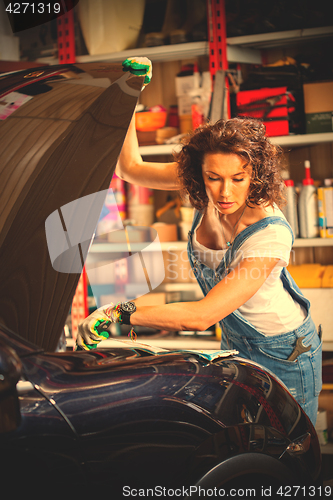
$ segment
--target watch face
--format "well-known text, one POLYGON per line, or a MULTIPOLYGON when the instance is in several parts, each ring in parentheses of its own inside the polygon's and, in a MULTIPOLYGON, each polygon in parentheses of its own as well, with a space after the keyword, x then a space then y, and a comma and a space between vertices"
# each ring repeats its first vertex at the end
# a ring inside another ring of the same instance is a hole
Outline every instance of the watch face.
POLYGON ((124 302, 126 303, 122 303, 121 309, 125 312, 133 313, 136 309, 135 303, 133 302, 124 302))

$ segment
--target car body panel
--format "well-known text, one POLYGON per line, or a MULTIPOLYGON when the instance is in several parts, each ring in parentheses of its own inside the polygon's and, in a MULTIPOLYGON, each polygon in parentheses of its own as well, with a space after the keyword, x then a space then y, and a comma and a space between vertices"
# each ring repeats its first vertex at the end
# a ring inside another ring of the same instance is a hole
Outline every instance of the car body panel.
MULTIPOLYGON (((310 422, 294 399, 277 379, 257 365, 235 356, 209 361, 196 353, 164 351, 148 352, 145 346, 132 342, 132 347, 73 352, 46 353, 26 351, 21 357, 24 375, 38 393, 34 408, 31 393, 20 395, 22 417, 23 423, 9 443, 11 449, 34 442, 40 444, 46 465, 57 462, 60 471, 59 447, 63 446, 64 462, 70 464, 73 476, 81 485, 89 478, 88 485, 103 484, 121 492, 123 485, 146 487, 161 484, 166 487, 194 484, 213 467, 231 457, 255 452, 279 459, 295 472, 295 476, 312 484, 320 476, 320 452, 315 432, 310 422), (312 433, 310 450, 296 460, 284 452, 288 444, 307 432, 312 433), (40 417, 50 432, 42 430, 39 423, 40 417), (133 468, 128 475, 129 464, 136 464, 133 468), (53 452, 45 453, 46 447, 53 452)), ((12 336, 11 348, 20 343, 18 337, 12 336)), ((1 332, 0 337, 6 338, 6 332, 1 332)))

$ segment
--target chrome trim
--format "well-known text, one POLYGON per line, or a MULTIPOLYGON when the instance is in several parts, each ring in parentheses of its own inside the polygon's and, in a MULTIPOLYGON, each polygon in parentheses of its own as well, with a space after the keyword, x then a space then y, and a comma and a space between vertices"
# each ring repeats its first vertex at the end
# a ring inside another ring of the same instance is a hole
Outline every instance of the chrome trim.
POLYGON ((29 381, 21 380, 20 379, 16 385, 16 387, 18 394, 21 394, 27 391, 36 389, 35 388, 34 385, 29 381))
POLYGON ((290 443, 286 449, 286 451, 289 455, 293 456, 294 455, 298 455, 306 453, 309 450, 311 442, 311 435, 309 432, 290 443))

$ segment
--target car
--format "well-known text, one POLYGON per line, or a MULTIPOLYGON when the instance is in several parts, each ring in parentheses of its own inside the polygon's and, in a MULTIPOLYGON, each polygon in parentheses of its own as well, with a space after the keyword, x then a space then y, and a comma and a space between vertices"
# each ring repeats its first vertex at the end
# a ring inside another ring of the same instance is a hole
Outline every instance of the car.
POLYGON ((0 332, 1 478, 3 486, 10 477, 9 485, 21 480, 26 492, 32 479, 46 488, 71 488, 75 491, 112 491, 115 499, 129 492, 154 490, 157 498, 162 488, 194 495, 199 487, 207 491, 216 488, 228 491, 233 488, 252 489, 273 488, 277 491, 287 485, 320 488, 321 458, 317 435, 309 419, 279 380, 261 366, 231 354, 218 352, 214 355, 197 352, 154 349, 138 342, 116 348, 99 348, 87 351, 46 352, 3 327, 0 332))
POLYGON ((316 432, 308 417, 279 379, 258 364, 241 358, 233 351, 206 352, 182 350, 165 350, 129 340, 112 348, 100 346, 88 351, 56 351, 81 272, 87 256, 98 214, 97 209, 89 228, 73 238, 60 207, 102 191, 109 186, 122 143, 142 85, 142 78, 123 72, 120 64, 90 63, 36 68, 0 76, 0 89, 5 108, 0 126, 0 185, 4 186, 0 216, 0 406, 1 487, 22 493, 106 493, 113 498, 139 496, 155 498, 169 496, 198 498, 206 496, 283 496, 300 492, 304 497, 321 489, 321 454, 316 432), (45 222, 51 214, 56 214, 61 233, 45 232, 45 222), (49 243, 55 233, 54 241, 65 235, 68 245, 50 255, 49 243))

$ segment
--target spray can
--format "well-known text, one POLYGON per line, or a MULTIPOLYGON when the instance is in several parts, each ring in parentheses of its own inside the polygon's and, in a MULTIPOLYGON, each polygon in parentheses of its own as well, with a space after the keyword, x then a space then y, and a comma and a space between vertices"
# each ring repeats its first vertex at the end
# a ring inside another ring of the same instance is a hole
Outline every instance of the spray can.
POLYGON ((294 181, 290 179, 285 179, 286 193, 286 197, 287 203, 285 207, 283 208, 283 212, 292 229, 295 238, 299 236, 298 214, 297 211, 297 197, 294 185, 294 181))
POLYGON ((299 204, 298 204, 300 235, 301 238, 313 238, 319 236, 318 216, 318 212, 317 191, 310 173, 310 163, 307 159, 304 164, 305 168, 305 177, 302 182, 302 186, 299 198, 299 204))

